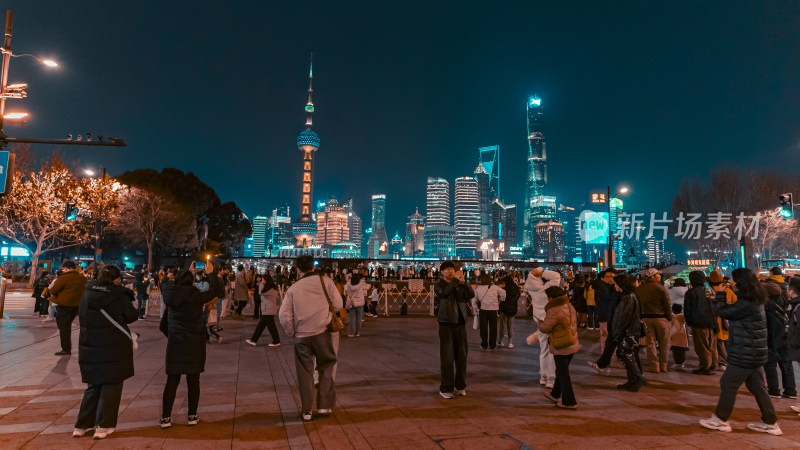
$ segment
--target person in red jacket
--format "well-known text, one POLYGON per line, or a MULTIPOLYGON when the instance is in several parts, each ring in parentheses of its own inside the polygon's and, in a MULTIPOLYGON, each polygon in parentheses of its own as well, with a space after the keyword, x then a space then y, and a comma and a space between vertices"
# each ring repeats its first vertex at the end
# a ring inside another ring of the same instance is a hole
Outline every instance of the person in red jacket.
POLYGON ((61 267, 60 273, 54 282, 50 285, 48 289, 52 296, 50 301, 57 305, 55 316, 60 336, 61 351, 54 353, 58 356, 67 355, 71 355, 71 325, 78 313, 79 306, 84 293, 84 289, 86 284, 86 279, 77 269, 75 262, 70 260, 65 260, 61 267))

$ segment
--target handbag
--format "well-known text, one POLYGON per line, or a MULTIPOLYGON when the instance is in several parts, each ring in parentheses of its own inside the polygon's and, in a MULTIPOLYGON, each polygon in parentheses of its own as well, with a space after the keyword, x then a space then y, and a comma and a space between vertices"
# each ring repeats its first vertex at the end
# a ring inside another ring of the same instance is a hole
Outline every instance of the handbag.
POLYGON ((567 348, 574 344, 571 333, 572 319, 572 309, 571 305, 567 305, 569 310, 569 321, 566 326, 563 324, 558 324, 549 335, 550 344, 557 350, 559 350, 567 348))
POLYGON ((319 275, 319 279, 322 287, 323 292, 325 296, 329 306, 329 310, 331 313, 331 319, 329 325, 327 326, 327 330, 332 333, 337 333, 344 329, 344 325, 338 314, 337 315, 335 311, 330 298, 325 287, 324 282, 322 275, 319 275))
POLYGON ((100 311, 108 320, 110 322, 117 328, 125 334, 131 341, 133 350, 138 350, 138 340, 139 334, 134 332, 135 333, 130 333, 110 316, 104 309, 100 309, 100 311))

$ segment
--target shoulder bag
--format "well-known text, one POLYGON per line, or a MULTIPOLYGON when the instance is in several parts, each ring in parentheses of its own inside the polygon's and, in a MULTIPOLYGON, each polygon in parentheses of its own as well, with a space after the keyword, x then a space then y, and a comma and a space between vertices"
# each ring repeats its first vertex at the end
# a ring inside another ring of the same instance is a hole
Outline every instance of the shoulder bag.
POLYGON ((135 333, 130 333, 122 326, 111 317, 104 309, 100 309, 100 311, 106 318, 112 324, 126 335, 131 341, 133 350, 138 350, 138 340, 139 334, 134 332, 135 333))
POLYGON ((330 298, 325 287, 324 282, 322 275, 319 275, 319 278, 322 288, 324 294, 328 303, 331 314, 331 319, 327 329, 329 331, 332 333, 337 333, 344 329, 344 325, 338 314, 337 315, 335 311, 330 298))
POLYGON ((568 305, 568 321, 566 324, 562 323, 557 324, 549 335, 549 340, 555 349, 559 350, 567 348, 574 344, 571 334, 572 318, 572 309, 571 305, 568 305))

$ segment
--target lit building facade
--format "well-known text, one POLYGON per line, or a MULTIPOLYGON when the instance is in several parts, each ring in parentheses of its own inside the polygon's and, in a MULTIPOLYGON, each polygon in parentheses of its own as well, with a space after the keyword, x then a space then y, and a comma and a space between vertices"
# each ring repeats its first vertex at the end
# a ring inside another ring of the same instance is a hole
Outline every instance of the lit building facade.
POLYGON ((565 260, 564 229, 563 225, 559 222, 553 221, 539 222, 534 228, 534 235, 536 254, 536 258, 552 262, 562 262, 565 260))
POLYGON ((363 229, 362 220, 360 216, 355 213, 353 206, 353 199, 350 199, 342 204, 343 207, 348 216, 348 226, 350 233, 347 240, 351 243, 355 245, 360 255, 362 248, 362 235, 363 229))
POLYGON ((425 253, 429 256, 433 257, 448 258, 455 256, 456 248, 456 231, 455 227, 449 226, 426 226, 424 233, 424 241, 425 253))
POLYGON ((580 212, 575 208, 563 205, 559 205, 558 210, 558 220, 564 226, 565 262, 583 262, 582 252, 583 244, 580 234, 580 222, 579 220, 580 212))
POLYGON ((409 222, 406 223, 405 248, 405 256, 412 256, 422 254, 425 249, 424 244, 425 216, 420 215, 417 208, 412 216, 408 216, 409 222))
POLYGON ((492 146, 480 147, 479 150, 480 164, 489 177, 489 185, 490 201, 496 198, 500 198, 500 178, 499 174, 500 170, 500 164, 499 145, 494 145, 492 146))
POLYGON ((544 134, 543 121, 544 116, 541 99, 535 95, 529 97, 527 104, 527 125, 529 149, 527 161, 527 177, 525 189, 525 208, 523 222, 523 246, 529 247, 533 244, 532 239, 533 228, 540 220, 553 220, 553 218, 545 219, 538 219, 534 210, 537 199, 546 195, 547 173, 546 142, 544 134))
POLYGON ((664 241, 653 237, 651 237, 646 239, 647 251, 647 260, 650 265, 653 266, 663 261, 664 261, 664 241))
POLYGON ((273 256, 277 254, 277 250, 283 247, 292 246, 296 241, 293 235, 292 228, 292 222, 290 214, 290 209, 287 204, 273 210, 272 215, 268 218, 267 229, 267 234, 266 255, 273 256))
POLYGON ((253 235, 252 233, 253 243, 253 255, 257 257, 263 257, 268 244, 267 237, 267 232, 269 217, 261 216, 256 215, 252 222, 253 235))
POLYGON ((316 239, 316 244, 327 245, 333 245, 350 239, 349 216, 344 207, 339 205, 338 201, 334 197, 327 201, 323 211, 317 213, 316 221, 318 228, 316 239))
POLYGON ((309 78, 308 101, 305 109, 307 116, 305 130, 298 135, 297 142, 297 147, 303 154, 303 167, 301 185, 300 215, 292 226, 294 235, 298 247, 305 248, 313 244, 317 231, 317 225, 312 216, 313 182, 313 155, 318 150, 320 143, 320 138, 312 129, 312 117, 314 110, 312 99, 313 64, 309 72, 309 78))
POLYGON ((480 217, 481 229, 480 238, 485 239, 489 237, 491 230, 491 205, 493 199, 491 195, 489 186, 490 180, 490 176, 486 171, 482 163, 479 163, 474 172, 474 176, 477 181, 480 207, 480 217))
POLYGON ((385 210, 386 196, 382 194, 372 196, 372 218, 371 231, 367 246, 368 258, 389 258, 389 242, 385 227, 385 210))
POLYGON ((497 240, 501 240, 509 246, 515 246, 517 242, 517 227, 516 208, 515 204, 507 205, 500 200, 495 198, 491 205, 490 223, 491 227, 489 238, 497 240))
POLYGON ((478 183, 476 179, 472 177, 460 177, 455 179, 455 189, 454 202, 455 206, 454 219, 454 223, 456 230, 456 254, 461 257, 468 258, 474 258, 476 246, 476 242, 480 239, 481 229, 480 202, 478 190, 478 183))
POLYGON ((427 227, 445 226, 448 227, 451 225, 450 216, 450 195, 449 184, 447 180, 437 177, 429 177, 427 180, 426 205, 427 227))

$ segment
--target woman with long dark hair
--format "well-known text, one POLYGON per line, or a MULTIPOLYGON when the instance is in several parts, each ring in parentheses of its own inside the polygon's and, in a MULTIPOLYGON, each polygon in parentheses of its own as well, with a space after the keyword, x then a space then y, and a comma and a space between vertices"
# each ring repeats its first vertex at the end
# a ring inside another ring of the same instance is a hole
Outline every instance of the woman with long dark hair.
POLYGON ((259 338, 265 328, 268 329, 272 338, 272 343, 268 346, 273 347, 280 346, 280 339, 275 321, 275 316, 278 310, 277 303, 277 287, 273 279, 267 271, 261 278, 260 284, 256 288, 260 294, 260 320, 251 338, 245 341, 248 345, 256 346, 259 338))
POLYGON ((718 295, 712 299, 717 316, 728 321, 729 336, 727 349, 728 353, 728 364, 720 380, 721 392, 715 412, 709 419, 700 419, 700 424, 706 428, 728 432, 732 430, 728 420, 732 412, 739 387, 744 383, 747 388, 754 396, 761 413, 762 422, 748 424, 749 429, 774 435, 782 434, 765 382, 764 366, 768 359, 767 324, 765 305, 767 298, 765 290, 753 272, 745 267, 732 271, 733 287, 738 300, 734 303, 727 303, 726 295, 718 295))
MULTIPOLYGON (((173 283, 163 283, 162 288, 164 301, 168 308, 166 317, 167 325, 165 333, 168 337, 165 368, 167 379, 162 398, 162 416, 158 423, 161 428, 171 427, 171 413, 181 375, 185 375, 188 389, 188 414, 187 425, 192 426, 199 422, 197 414, 200 391, 200 375, 204 370, 206 355, 206 333, 204 311, 204 305, 216 297, 218 277, 208 277, 209 290, 202 292, 194 285, 196 269, 180 270, 173 283)), ((205 265, 205 270, 208 275, 214 271, 210 262, 205 265)))
POLYGON ((138 311, 132 304, 135 296, 131 290, 121 286, 121 272, 116 266, 105 266, 100 272, 97 282, 86 289, 79 308, 80 327, 79 344, 79 364, 82 380, 89 385, 84 393, 73 434, 74 438, 84 436, 88 431, 94 429, 94 439, 102 439, 114 431, 117 423, 118 413, 124 381, 134 375, 133 351, 132 335, 127 325, 138 320, 138 311))

